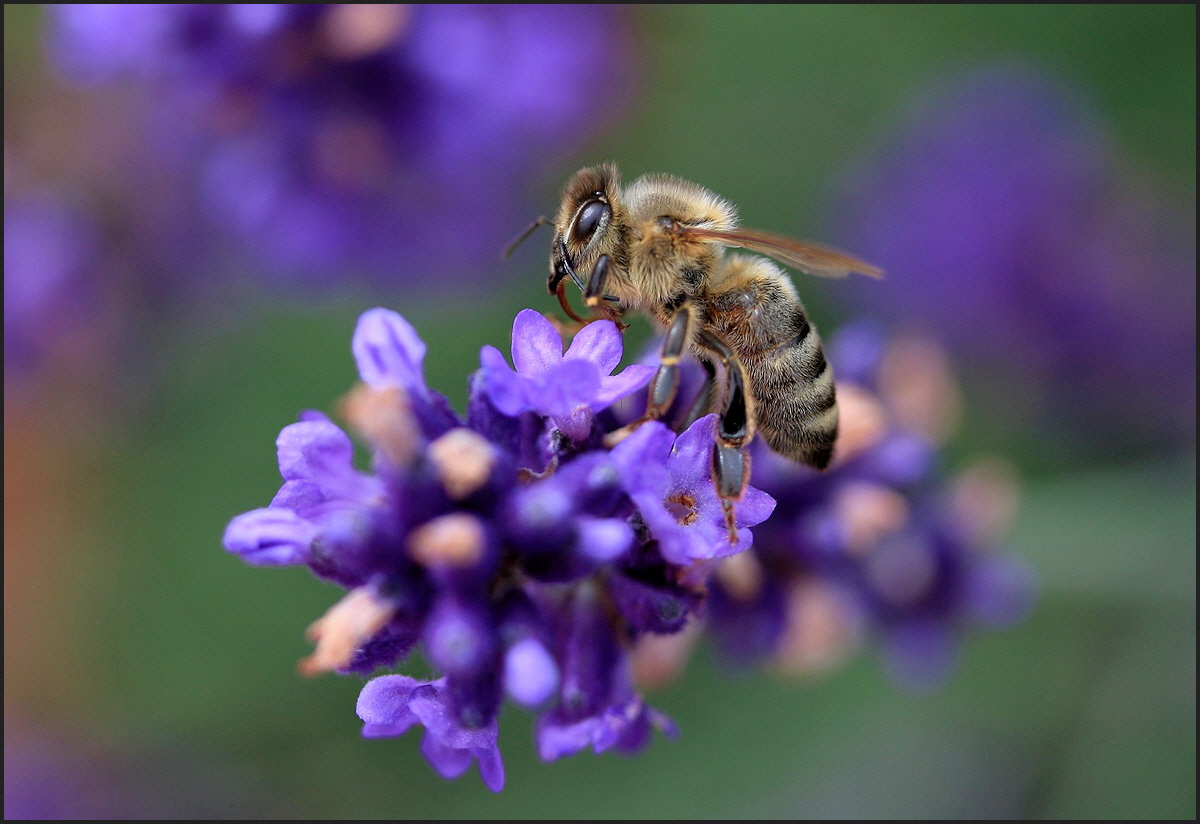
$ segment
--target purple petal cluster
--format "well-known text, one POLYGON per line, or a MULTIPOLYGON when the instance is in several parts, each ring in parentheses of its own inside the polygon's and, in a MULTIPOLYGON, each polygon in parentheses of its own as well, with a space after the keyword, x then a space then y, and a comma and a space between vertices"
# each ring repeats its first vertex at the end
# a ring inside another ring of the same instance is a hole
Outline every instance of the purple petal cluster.
MULTIPOLYGON (((223 539, 227 550, 258 566, 303 565, 348 592, 308 629, 315 646, 300 671, 369 675, 399 665, 416 649, 437 673, 427 681, 396 673, 377 675, 363 690, 357 707, 365 737, 395 736, 423 726, 422 752, 439 775, 454 779, 474 766, 494 792, 505 782, 497 722, 506 700, 536 714, 534 747, 546 762, 588 750, 637 752, 658 732, 675 735, 673 721, 647 703, 641 690, 676 673, 702 631, 737 665, 772 663, 794 672, 829 670, 865 640, 874 640, 899 683, 918 689, 946 676, 966 631, 1008 625, 1023 616, 1033 596, 1030 574, 1004 546, 1004 527, 1015 503, 1015 486, 1001 464, 984 464, 951 478, 940 472, 940 448, 954 430, 960 399, 943 351, 924 338, 893 338, 869 321, 846 326, 828 340, 828 355, 837 372, 841 429, 833 465, 822 474, 754 446, 751 483, 735 506, 737 540, 733 541, 711 475, 717 416, 705 415, 678 432, 659 420, 630 427, 630 409, 643 402, 652 367, 634 363, 621 370, 622 334, 609 319, 587 323, 567 346, 549 319, 525 309, 513 321, 511 358, 484 346, 463 418, 424 379, 425 346, 409 322, 391 310, 373 309, 361 315, 352 343, 361 381, 339 408, 370 459, 359 468, 352 437, 322 413, 308 412, 281 432, 276 445, 283 484, 270 505, 232 518, 223 539)), ((684 361, 683 386, 700 383, 700 364, 684 361)))
POLYGON ((244 260, 277 279, 319 286, 354 276, 378 284, 429 278, 426 288, 460 282, 481 254, 492 259, 530 215, 496 206, 519 203, 533 176, 574 141, 604 127, 630 89, 622 7, 589 5, 285 4, 63 4, 52 7, 47 49, 64 79, 93 93, 125 83, 138 92, 134 114, 143 145, 130 152, 140 159, 130 210, 146 210, 146 223, 185 234, 172 238, 195 259, 244 260), (206 255, 195 254, 201 236, 185 227, 205 226, 206 255), (197 198, 170 198, 175 190, 199 193, 197 198))
POLYGON ((1194 443, 1196 404, 1196 278, 1194 204, 1173 203, 1165 188, 1135 174, 1120 156, 1109 130, 1078 89, 1054 75, 1024 64, 1008 63, 979 68, 924 89, 906 113, 848 173, 835 209, 839 240, 889 271, 885 281, 838 290, 847 305, 938 333, 979 379, 978 394, 1028 442, 1039 426, 1053 433, 1044 453, 1073 438, 1073 457, 1083 448, 1108 458, 1116 452, 1194 443))
POLYGON ((484 347, 481 354, 483 391, 494 406, 504 414, 513 417, 529 412, 548 417, 561 433, 576 441, 586 440, 593 428, 595 414, 647 383, 654 368, 640 364, 631 365, 616 376, 611 374, 623 355, 619 336, 613 336, 613 322, 588 324, 576 335, 564 353, 560 334, 550 321, 535 311, 526 308, 514 320, 512 354, 515 369, 509 369, 502 353, 493 346, 484 347))
POLYGON ((477 762, 484 784, 497 793, 504 787, 504 769, 497 743, 498 727, 495 718, 485 725, 467 728, 454 717, 447 699, 445 678, 430 682, 422 682, 403 675, 384 675, 369 682, 358 697, 357 713, 364 723, 362 733, 364 737, 395 737, 418 723, 426 730, 421 746, 422 753, 438 773, 448 779, 456 778, 477 762))
POLYGON ((369 681, 358 703, 365 737, 395 736, 417 725, 426 729, 421 751, 441 776, 456 777, 476 763, 485 785, 498 791, 505 780, 498 742, 498 718, 505 699, 537 713, 536 749, 547 761, 585 750, 633 752, 645 746, 654 730, 675 734, 671 720, 647 704, 634 681, 633 649, 641 637, 673 635, 696 623, 706 601, 704 579, 710 566, 752 546, 752 529, 769 516, 775 501, 755 488, 748 489, 738 508, 738 542, 731 544, 710 474, 715 418, 706 416, 678 435, 660 422, 647 422, 613 448, 603 438, 621 426, 611 405, 647 385, 652 369, 635 363, 615 373, 622 356, 622 336, 613 322, 599 319, 581 329, 567 348, 549 320, 528 309, 513 324, 512 364, 491 346, 481 352, 481 368, 471 377, 467 416, 461 418, 423 376, 425 346, 409 323, 394 312, 376 308, 361 315, 351 344, 362 383, 345 397, 340 412, 370 457, 360 468, 352 436, 323 414, 307 411, 276 440, 283 485, 269 505, 232 518, 224 535, 225 549, 258 566, 301 565, 348 590, 346 596, 308 629, 316 649, 301 664, 302 672, 370 673, 397 665, 417 647, 438 673, 430 682, 390 673, 369 681))

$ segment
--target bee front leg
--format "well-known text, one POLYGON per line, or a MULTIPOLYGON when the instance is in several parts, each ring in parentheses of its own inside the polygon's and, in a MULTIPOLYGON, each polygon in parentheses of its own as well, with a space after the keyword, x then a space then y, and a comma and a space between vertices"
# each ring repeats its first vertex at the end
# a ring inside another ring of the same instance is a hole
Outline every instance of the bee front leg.
POLYGON ((735 504, 742 496, 748 484, 750 472, 750 459, 747 447, 753 435, 752 403, 746 391, 746 380, 742 365, 733 350, 717 337, 704 331, 699 338, 700 344, 716 354, 722 361, 727 384, 722 409, 718 419, 717 436, 713 454, 713 482, 721 502, 730 542, 737 543, 735 504))
POLYGON ((610 447, 621 440, 646 421, 659 419, 667 412, 678 391, 681 377, 680 362, 691 338, 694 325, 694 318, 689 308, 685 305, 676 312, 664 337, 659 366, 649 386, 646 410, 640 418, 608 434, 605 439, 605 444, 610 447))
POLYGON ((621 317, 621 312, 605 304, 606 301, 615 304, 617 298, 607 294, 605 289, 610 263, 610 258, 603 254, 597 259, 585 289, 585 303, 595 316, 592 320, 603 318, 611 320, 617 325, 620 331, 624 331, 628 326, 621 317))

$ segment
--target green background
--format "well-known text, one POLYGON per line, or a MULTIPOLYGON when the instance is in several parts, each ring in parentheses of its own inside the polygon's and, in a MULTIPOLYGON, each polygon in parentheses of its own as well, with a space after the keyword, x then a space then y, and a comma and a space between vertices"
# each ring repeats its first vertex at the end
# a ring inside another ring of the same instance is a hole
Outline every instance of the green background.
MULTIPOLYGON (((586 753, 545 765, 533 753, 530 715, 512 706, 500 718, 508 787, 494 796, 473 772, 452 783, 439 779, 417 753, 418 735, 364 742, 353 710, 361 679, 297 676, 294 663, 311 650, 303 630, 342 593, 300 569, 252 569, 221 549, 221 533, 232 515, 266 504, 278 486, 273 438, 303 408, 331 410, 356 377, 348 345, 355 320, 374 298, 346 294, 322 303, 283 303, 264 295, 236 296, 253 323, 191 323, 186 309, 147 328, 145 341, 164 366, 133 385, 134 404, 95 399, 94 387, 54 384, 42 390, 41 441, 16 428, 5 399, 5 732, 32 729, 54 744, 49 758, 95 776, 84 795, 99 807, 121 798, 149 817, 464 818, 1192 818, 1196 815, 1195 682, 1195 450, 1122 465, 1094 464, 1050 472, 1012 452, 1026 470, 1013 546, 1037 570, 1037 609, 1015 629, 972 637, 946 687, 925 696, 900 693, 869 654, 819 682, 725 672, 703 648, 678 682, 649 696, 682 730, 678 740, 657 739, 636 758, 586 753)), ((745 224, 821 238, 821 205, 838 170, 899 114, 906 97, 928 80, 996 58, 1027 59, 1057 72, 1086 91, 1109 127, 1121 161, 1145 170, 1190 209, 1195 203, 1195 6, 1189 5, 888 6, 641 6, 635 13, 640 78, 636 109, 612 128, 583 140, 575 156, 538 182, 549 214, 563 179, 579 165, 614 158, 628 175, 664 170, 701 182, 738 203, 745 224)), ((481 345, 507 346, 512 317, 523 306, 555 311, 545 291, 544 243, 538 240, 506 261, 480 261, 498 272, 495 286, 435 301, 409 286, 392 300, 429 344, 427 379, 461 410, 481 345)), ((21 89, 41 81, 38 8, 5 6, 6 133, 20 112, 21 89)), ((839 321, 825 282, 813 282, 804 301, 827 329, 839 321)), ((954 454, 973 455, 990 437, 973 426, 969 422, 954 454)), ((6 744, 6 770, 29 753, 6 744)))

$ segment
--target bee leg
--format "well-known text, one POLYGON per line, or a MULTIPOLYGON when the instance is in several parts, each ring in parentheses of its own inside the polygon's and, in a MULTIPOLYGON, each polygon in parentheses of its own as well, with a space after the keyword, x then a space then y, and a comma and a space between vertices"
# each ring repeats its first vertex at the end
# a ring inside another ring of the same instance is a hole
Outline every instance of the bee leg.
POLYGON ((585 289, 585 303, 594 314, 593 320, 602 318, 612 320, 621 332, 629 326, 621 319, 620 312, 605 305, 603 301, 616 302, 616 298, 606 294, 605 288, 610 262, 608 255, 602 255, 597 259, 585 289))
POLYGON ((650 383, 646 410, 641 417, 607 435, 605 439, 606 445, 611 446, 618 442, 643 423, 661 418, 671 405, 678 391, 681 374, 679 363, 690 339, 694 322, 690 309, 685 305, 676 312, 665 334, 658 368, 650 383))
POLYGON ((597 259, 585 290, 585 303, 591 308, 597 308, 605 293, 604 288, 610 263, 609 257, 603 254, 597 259))
POLYGON ((696 395, 692 405, 676 427, 676 431, 682 432, 688 428, 699 418, 712 411, 713 399, 712 395, 716 380, 716 368, 710 361, 702 358, 698 359, 706 372, 706 379, 696 395))
POLYGON ((719 356, 725 368, 726 389, 723 406, 719 415, 713 455, 713 482, 721 502, 730 542, 737 543, 737 531, 734 505, 741 497, 748 483, 750 472, 750 457, 746 449, 753 435, 751 404, 746 392, 746 380, 741 364, 732 349, 712 333, 702 332, 699 339, 700 344, 719 356))

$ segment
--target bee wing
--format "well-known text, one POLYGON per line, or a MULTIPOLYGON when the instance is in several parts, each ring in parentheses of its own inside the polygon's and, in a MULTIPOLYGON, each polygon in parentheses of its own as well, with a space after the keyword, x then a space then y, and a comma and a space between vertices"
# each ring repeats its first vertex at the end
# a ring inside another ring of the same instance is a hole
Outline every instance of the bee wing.
POLYGON ((697 227, 681 227, 689 237, 717 242, 727 246, 740 247, 766 255, 806 273, 824 277, 841 278, 853 273, 857 273, 876 278, 883 277, 883 270, 845 253, 805 241, 801 241, 759 230, 739 228, 722 230, 697 227))

